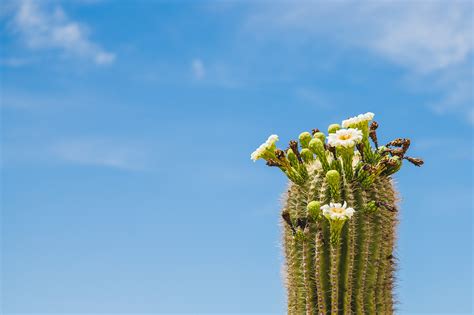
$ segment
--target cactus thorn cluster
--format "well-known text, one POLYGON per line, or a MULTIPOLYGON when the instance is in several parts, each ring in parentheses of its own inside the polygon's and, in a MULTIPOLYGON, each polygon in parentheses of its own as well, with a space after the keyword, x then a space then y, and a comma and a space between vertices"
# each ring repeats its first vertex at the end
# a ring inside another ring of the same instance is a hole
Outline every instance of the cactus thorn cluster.
POLYGON ((397 223, 397 195, 392 182, 392 175, 400 169, 404 160, 418 166, 423 165, 423 160, 405 155, 411 143, 409 139, 399 138, 380 146, 377 135, 378 123, 373 120, 374 114, 369 112, 345 120, 340 124, 330 124, 327 135, 318 129, 301 133, 297 140, 290 141, 288 148, 283 150, 276 147, 278 136, 272 134, 250 157, 255 161, 263 158, 268 166, 279 168, 290 180, 281 215, 282 219, 287 292, 288 314, 392 314, 394 310, 394 300, 393 296, 395 264, 395 231, 397 223))

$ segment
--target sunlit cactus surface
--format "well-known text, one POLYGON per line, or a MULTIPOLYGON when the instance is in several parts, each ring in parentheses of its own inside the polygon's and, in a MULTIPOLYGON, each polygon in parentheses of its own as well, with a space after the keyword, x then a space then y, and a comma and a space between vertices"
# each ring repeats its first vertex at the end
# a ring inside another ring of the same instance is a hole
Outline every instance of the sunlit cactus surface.
POLYGON ((285 281, 287 289, 288 314, 394 314, 394 274, 396 267, 394 252, 397 217, 397 196, 391 176, 400 169, 404 159, 419 167, 423 164, 423 160, 405 156, 410 144, 410 140, 400 138, 379 146, 376 131, 379 125, 373 120, 374 114, 369 112, 343 121, 341 125, 333 124, 329 126, 327 135, 317 129, 299 134, 299 141, 290 141, 288 149, 282 150, 275 147, 279 136, 273 135, 251 155, 252 160, 264 159, 268 166, 279 168, 290 180, 288 189, 284 197, 282 212, 283 242, 285 261, 285 281))

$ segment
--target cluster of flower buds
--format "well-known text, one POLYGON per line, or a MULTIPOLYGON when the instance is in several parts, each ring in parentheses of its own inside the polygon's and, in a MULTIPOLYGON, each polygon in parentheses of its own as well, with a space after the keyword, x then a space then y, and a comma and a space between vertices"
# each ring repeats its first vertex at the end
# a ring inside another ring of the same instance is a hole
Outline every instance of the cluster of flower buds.
POLYGON ((310 177, 308 170, 318 169, 317 173, 322 175, 327 186, 328 198, 325 205, 315 200, 308 203, 307 208, 308 217, 290 217, 289 212, 283 212, 282 217, 291 229, 295 237, 302 237, 304 229, 309 222, 323 218, 329 222, 331 248, 337 248, 341 239, 341 233, 346 221, 352 218, 356 210, 370 213, 374 212, 381 207, 390 211, 397 211, 394 207, 381 201, 370 201, 356 209, 350 207, 341 195, 341 186, 348 183, 357 185, 364 189, 369 189, 379 177, 392 175, 401 168, 403 160, 407 160, 417 166, 422 166, 423 160, 406 156, 411 140, 399 138, 389 142, 384 146, 379 146, 379 140, 377 136, 378 122, 372 121, 374 113, 366 113, 345 120, 340 124, 330 124, 327 135, 315 128, 311 132, 304 132, 299 135, 298 141, 292 140, 286 150, 282 150, 275 147, 279 136, 271 135, 251 156, 252 160, 265 159, 267 165, 280 168, 292 182, 303 187, 310 177))
POLYGON ((277 149, 275 144, 278 140, 278 136, 272 134, 251 156, 252 160, 265 159, 268 165, 280 168, 290 180, 299 185, 303 185, 309 179, 307 166, 318 160, 322 169, 326 172, 334 170, 340 173, 346 182, 356 180, 366 187, 371 186, 378 176, 388 176, 393 174, 401 168, 402 163, 404 159, 419 167, 424 163, 421 159, 405 156, 411 142, 407 139, 396 139, 383 146, 379 146, 376 130, 379 126, 377 122, 372 121, 374 114, 369 112, 344 120, 341 125, 332 123, 328 128, 328 136, 317 129, 313 129, 312 133, 304 132, 299 135, 299 142, 292 140, 286 150, 277 149), (370 145, 369 138, 374 143, 375 149, 370 145))
MULTIPOLYGON (((410 140, 399 138, 394 140, 383 146, 378 146, 377 136, 375 131, 379 124, 371 124, 370 129, 370 137, 376 146, 376 150, 374 151, 372 163, 360 164, 356 169, 357 178, 364 188, 371 185, 378 176, 389 176, 399 171, 402 165, 402 160, 405 159, 417 166, 423 165, 424 161, 418 158, 409 157, 405 155, 410 145, 410 140)), ((360 147, 358 151, 364 151, 360 147)))

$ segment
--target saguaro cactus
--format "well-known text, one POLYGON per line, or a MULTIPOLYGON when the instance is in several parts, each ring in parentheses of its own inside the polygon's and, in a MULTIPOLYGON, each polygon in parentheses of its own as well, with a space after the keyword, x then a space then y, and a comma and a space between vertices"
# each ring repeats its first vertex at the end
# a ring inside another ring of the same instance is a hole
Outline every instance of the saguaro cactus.
POLYGON ((265 159, 268 166, 280 168, 290 180, 288 189, 284 199, 281 215, 282 219, 288 307, 288 314, 392 314, 394 310, 393 294, 395 263, 394 251, 397 220, 397 196, 391 177, 401 166, 404 159, 418 166, 422 166, 423 160, 404 156, 411 142, 407 139, 397 139, 379 147, 376 132, 378 125, 373 119, 374 113, 367 113, 342 121, 342 127, 336 123, 329 126, 327 136, 317 129, 299 134, 299 143, 291 140, 286 150, 277 149, 278 136, 273 135, 251 155, 252 160, 265 159), (374 147, 370 144, 369 138, 373 141, 374 147))

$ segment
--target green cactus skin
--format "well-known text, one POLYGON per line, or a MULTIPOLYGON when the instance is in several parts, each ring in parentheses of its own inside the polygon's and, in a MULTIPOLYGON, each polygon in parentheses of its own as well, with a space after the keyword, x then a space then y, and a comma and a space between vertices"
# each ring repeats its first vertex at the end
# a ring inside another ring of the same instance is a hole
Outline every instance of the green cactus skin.
POLYGON ((283 211, 288 211, 292 222, 296 227, 294 231, 283 221, 283 232, 284 252, 286 259, 286 280, 288 295, 288 314, 393 314, 394 253, 396 214, 393 210, 396 206, 395 192, 390 178, 379 179, 370 188, 364 189, 356 182, 344 182, 339 193, 351 208, 361 209, 345 224, 339 244, 330 244, 330 234, 327 220, 310 220, 305 206, 314 199, 325 205, 330 199, 330 190, 320 163, 316 162, 308 166, 310 177, 306 184, 302 186, 290 183, 288 193, 284 199, 283 211), (381 206, 371 213, 367 213, 366 206, 369 199, 378 202, 389 203, 392 207, 389 211, 381 206), (305 221, 305 227, 298 226, 298 221, 305 221))
POLYGON ((283 244, 285 260, 285 281, 287 289, 288 315, 309 314, 329 315, 350 314, 394 314, 393 292, 396 268, 394 251, 397 220, 397 196, 391 176, 401 168, 404 159, 419 167, 424 163, 421 159, 405 156, 410 144, 408 139, 396 139, 383 146, 378 146, 377 123, 368 124, 375 115, 368 113, 342 121, 343 130, 339 124, 332 124, 328 129, 328 137, 317 129, 313 129, 313 136, 308 132, 301 133, 299 137, 301 153, 297 141, 290 141, 288 150, 276 149, 277 136, 273 135, 251 155, 252 160, 263 159, 267 161, 267 165, 280 168, 290 180, 287 193, 284 197, 282 210, 283 244), (369 138, 375 143, 375 148, 370 147, 369 138))

